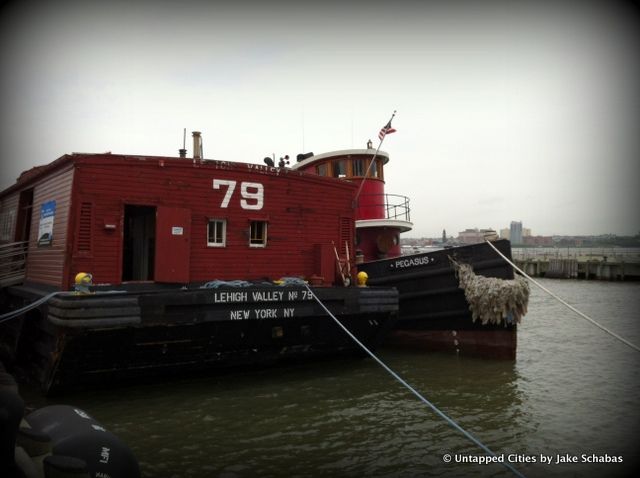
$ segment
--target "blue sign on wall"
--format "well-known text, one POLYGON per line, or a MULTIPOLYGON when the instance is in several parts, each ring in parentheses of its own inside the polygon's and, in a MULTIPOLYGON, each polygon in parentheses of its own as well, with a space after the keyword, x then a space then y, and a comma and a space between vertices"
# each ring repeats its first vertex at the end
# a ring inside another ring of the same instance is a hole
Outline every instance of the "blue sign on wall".
POLYGON ((56 201, 52 200, 42 204, 41 209, 38 236, 38 246, 46 246, 52 244, 53 234, 53 229, 56 207, 56 201))

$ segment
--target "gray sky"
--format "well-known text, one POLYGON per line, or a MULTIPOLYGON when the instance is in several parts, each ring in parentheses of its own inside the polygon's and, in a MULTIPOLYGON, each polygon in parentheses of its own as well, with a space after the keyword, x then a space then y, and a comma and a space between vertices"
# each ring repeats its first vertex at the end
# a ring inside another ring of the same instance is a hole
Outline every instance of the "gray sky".
POLYGON ((548 7, 545 2, 392 2, 380 3, 318 2, 314 5, 277 2, 155 2, 31 1, 10 2, 0 9, 0 39, 2 127, 0 131, 1 190, 13 183, 21 171, 71 152, 105 152, 173 156, 182 145, 182 129, 203 131, 205 158, 261 163, 264 156, 363 148, 368 138, 377 141, 377 132, 396 109, 395 134, 388 136, 382 148, 392 156, 386 170, 386 192, 411 196, 414 230, 406 236, 440 236, 444 228, 451 236, 466 228, 503 228, 518 219, 535 234, 637 234, 640 230, 638 119, 638 10, 619 7, 617 2, 559 2, 560 6, 548 7))

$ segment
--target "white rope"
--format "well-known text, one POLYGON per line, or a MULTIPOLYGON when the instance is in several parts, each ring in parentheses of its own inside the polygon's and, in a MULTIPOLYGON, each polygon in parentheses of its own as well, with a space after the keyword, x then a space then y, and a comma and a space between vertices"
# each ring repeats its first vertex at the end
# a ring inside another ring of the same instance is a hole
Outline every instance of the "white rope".
POLYGON ((0 315, 0 323, 10 320, 19 316, 45 303, 54 296, 67 293, 63 291, 55 291, 19 309, 11 311, 7 313, 0 315))
MULTIPOLYGON (((72 296, 77 293, 70 291, 55 291, 19 309, 0 315, 0 323, 13 319, 22 315, 29 311, 38 307, 49 301, 52 298, 59 295, 64 296, 72 296)), ((108 291, 99 291, 90 294, 92 295, 108 295, 126 293, 126 291, 114 290, 108 291)))
POLYGON ((607 328, 569 304, 552 292, 536 281, 519 268, 496 248, 490 241, 486 241, 495 251, 517 271, 541 289, 556 299, 571 310, 590 322, 594 325, 630 347, 640 352, 640 348, 607 328))
MULTIPOLYGON (((428 406, 437 414, 453 427, 478 446, 490 456, 498 458, 497 455, 485 445, 451 418, 449 417, 421 394, 383 362, 360 341, 337 319, 313 292, 305 282, 304 285, 316 301, 324 310, 349 337, 392 376, 410 391, 420 400, 428 406)), ((505 461, 501 461, 495 460, 504 466, 518 477, 524 478, 526 477, 510 464, 505 461)))

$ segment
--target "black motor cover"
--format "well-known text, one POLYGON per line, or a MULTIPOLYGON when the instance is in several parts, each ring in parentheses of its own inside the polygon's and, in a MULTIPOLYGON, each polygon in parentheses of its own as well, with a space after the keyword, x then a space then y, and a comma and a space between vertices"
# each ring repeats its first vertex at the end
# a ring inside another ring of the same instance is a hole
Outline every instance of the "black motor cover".
POLYGON ((140 476, 139 467, 136 459, 132 452, 125 443, 112 433, 108 431, 98 422, 81 409, 66 405, 52 405, 37 410, 29 414, 25 419, 33 430, 44 433, 50 437, 53 455, 68 456, 86 461, 86 467, 91 476, 108 476, 112 478, 136 478, 140 476))

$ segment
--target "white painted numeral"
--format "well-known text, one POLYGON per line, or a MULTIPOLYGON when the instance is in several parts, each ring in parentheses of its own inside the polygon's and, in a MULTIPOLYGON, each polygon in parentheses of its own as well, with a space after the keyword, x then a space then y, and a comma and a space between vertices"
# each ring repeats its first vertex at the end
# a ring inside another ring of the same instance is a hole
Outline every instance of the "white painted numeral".
POLYGON ((231 180, 227 180, 213 179, 213 189, 220 189, 221 186, 227 186, 227 190, 220 206, 222 208, 227 208, 236 185, 236 181, 231 180))
POLYGON ((241 208, 248 210, 258 210, 262 209, 264 200, 264 189, 262 183, 257 183, 243 182, 241 185, 241 195, 243 199, 241 201, 241 208), (256 191, 251 193, 250 189, 256 191), (250 203, 249 201, 256 201, 250 203))
MULTIPOLYGON (((241 197, 240 206, 246 210, 261 210, 264 205, 264 187, 262 183, 245 182, 241 182, 241 197)), ((230 202, 236 186, 237 182, 232 180, 213 179, 213 189, 220 189, 222 186, 227 188, 223 199, 220 205, 221 208, 228 208, 230 202)))

